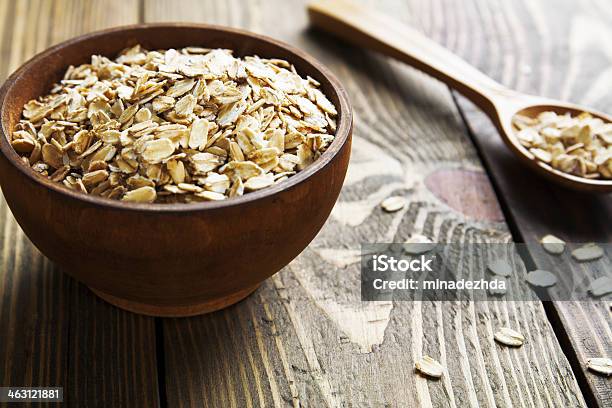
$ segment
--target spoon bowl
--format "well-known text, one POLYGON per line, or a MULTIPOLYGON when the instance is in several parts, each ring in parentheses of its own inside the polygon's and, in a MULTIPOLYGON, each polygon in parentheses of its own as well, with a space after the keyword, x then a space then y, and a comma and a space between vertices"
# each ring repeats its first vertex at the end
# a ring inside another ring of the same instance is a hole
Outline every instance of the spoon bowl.
POLYGON ((550 180, 566 187, 581 191, 604 193, 612 192, 612 180, 600 179, 589 179, 561 171, 544 162, 536 159, 529 149, 521 144, 512 125, 512 119, 517 115, 535 118, 541 113, 551 111, 561 115, 568 113, 573 117, 585 112, 608 123, 612 122, 611 116, 588 107, 556 100, 511 92, 515 95, 509 94, 505 95, 507 101, 503 102, 498 98, 492 97, 495 102, 496 117, 492 118, 503 139, 516 157, 537 173, 550 180))
POLYGON ((513 117, 517 114, 533 117, 544 111, 553 111, 560 114, 570 113, 573 117, 585 111, 609 124, 612 120, 610 116, 592 109, 569 103, 520 93, 507 88, 490 78, 457 56, 415 30, 373 10, 346 0, 316 0, 310 4, 308 9, 311 24, 362 47, 369 48, 404 62, 438 79, 460 92, 485 112, 496 126, 503 140, 518 159, 539 174, 552 181, 572 189, 602 193, 612 193, 612 180, 586 178, 563 172, 535 158, 533 154, 520 143, 512 124, 513 117))

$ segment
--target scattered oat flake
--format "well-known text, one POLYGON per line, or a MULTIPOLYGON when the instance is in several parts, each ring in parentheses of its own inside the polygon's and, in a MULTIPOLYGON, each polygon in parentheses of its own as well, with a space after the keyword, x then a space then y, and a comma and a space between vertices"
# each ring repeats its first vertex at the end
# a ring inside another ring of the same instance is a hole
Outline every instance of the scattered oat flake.
POLYGON ((492 281, 490 281, 488 289, 488 293, 493 296, 501 296, 506 294, 507 292, 508 284, 509 284, 507 280, 503 277, 495 277, 496 282, 497 280, 497 285, 494 289, 491 284, 492 281))
POLYGON ((504 345, 514 347, 519 347, 523 344, 525 339, 523 335, 516 331, 507 327, 503 327, 497 331, 494 335, 494 339, 498 342, 504 345))
POLYGON ((419 234, 412 234, 406 241, 404 245, 404 250, 407 254, 414 255, 419 255, 431 251, 436 245, 427 237, 423 235, 419 234))
POLYGON ((548 271, 538 269, 528 273, 526 279, 528 283, 534 286, 541 287, 549 287, 554 285, 557 283, 557 279, 555 275, 548 271))
POLYGON ((415 362, 415 367, 419 372, 428 376, 436 378, 440 378, 443 374, 444 368, 441 364, 432 358, 426 355, 420 359, 415 362))
POLYGON ((563 253, 565 249, 565 242, 557 237, 549 234, 541 238, 540 242, 543 248, 549 253, 557 255, 563 253))
POLYGON ((576 260, 582 262, 590 261, 598 259, 602 257, 604 253, 602 248, 593 243, 589 243, 572 251, 572 257, 576 260))
POLYGON ((393 196, 387 198, 381 202, 381 206, 385 211, 390 212, 395 212, 400 210, 404 208, 406 204, 406 198, 399 196, 393 196))
POLYGON ((612 278, 605 276, 596 279, 592 282, 588 289, 591 294, 596 297, 599 297, 607 294, 612 293, 612 278))
POLYGON ((507 277, 511 275, 512 269, 509 263, 504 260, 499 259, 488 263, 487 268, 488 270, 495 275, 498 275, 503 277, 507 277))
POLYGON ((586 363, 587 368, 599 374, 603 375, 608 376, 612 375, 612 359, 608 358, 589 358, 586 363))

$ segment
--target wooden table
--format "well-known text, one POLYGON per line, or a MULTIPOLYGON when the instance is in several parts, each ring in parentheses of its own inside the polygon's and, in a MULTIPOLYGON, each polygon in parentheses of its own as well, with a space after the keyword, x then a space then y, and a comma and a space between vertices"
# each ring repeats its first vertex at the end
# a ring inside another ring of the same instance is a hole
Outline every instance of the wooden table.
MULTIPOLYGON (((445 242, 532 242, 549 232, 572 242, 612 242, 610 197, 578 194, 552 186, 517 165, 486 118, 460 96, 434 80, 399 63, 309 31, 303 1, 215 0, 0 1, 0 78, 4 78, 27 58, 55 43, 89 31, 129 23, 182 20, 236 26, 273 36, 305 49, 327 64, 347 87, 355 109, 355 135, 351 168, 338 204, 319 236, 298 258, 246 300, 223 311, 195 318, 159 319, 134 315, 106 304, 43 257, 21 232, 4 201, 0 202, 0 386, 63 386, 68 407, 256 407, 303 406, 314 407, 501 406, 537 407, 612 406, 611 380, 585 371, 586 357, 612 356, 612 331, 608 303, 470 302, 361 303, 359 298, 358 259, 360 242, 401 240, 418 231, 445 242), (441 381, 430 381, 413 373, 414 358, 428 353, 449 368, 441 381), (519 350, 500 347, 492 340, 494 329, 501 323, 519 327, 528 340, 519 350), (409 197, 407 210, 391 215, 381 213, 378 203, 391 192, 409 197)), ((372 1, 368 3, 419 29, 504 84, 518 90, 590 104, 611 112, 612 10, 604 0, 563 1, 445 0, 372 1)), ((523 256, 526 269, 548 266, 551 258, 535 249, 523 256)), ((583 268, 586 276, 594 277, 598 268, 583 268)))

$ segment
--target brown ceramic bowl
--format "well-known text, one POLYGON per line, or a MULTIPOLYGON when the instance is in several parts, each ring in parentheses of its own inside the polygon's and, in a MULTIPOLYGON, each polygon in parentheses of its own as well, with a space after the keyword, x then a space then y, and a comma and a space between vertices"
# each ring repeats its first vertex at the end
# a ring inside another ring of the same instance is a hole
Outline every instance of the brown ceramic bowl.
POLYGON ((160 316, 188 316, 217 310, 241 300, 292 260, 311 242, 326 220, 340 192, 349 161, 352 126, 352 113, 346 92, 335 77, 322 65, 302 51, 272 39, 243 31, 217 26, 182 24, 156 24, 124 27, 89 34, 61 43, 34 57, 14 73, 0 89, 1 148, 0 163, 0 183, 6 200, 19 224, 32 242, 64 271, 85 284, 110 303, 135 312, 160 316), (48 92, 52 84, 60 79, 68 66, 86 63, 93 53, 113 57, 121 50, 138 43, 151 50, 195 46, 233 49, 237 56, 257 54, 262 57, 278 57, 292 62, 302 76, 309 75, 319 81, 323 91, 339 109, 338 127, 335 139, 325 153, 308 168, 283 182, 265 189, 226 201, 188 204, 147 204, 127 203, 76 193, 37 174, 21 161, 5 138, 18 122, 23 105, 29 100, 48 92))

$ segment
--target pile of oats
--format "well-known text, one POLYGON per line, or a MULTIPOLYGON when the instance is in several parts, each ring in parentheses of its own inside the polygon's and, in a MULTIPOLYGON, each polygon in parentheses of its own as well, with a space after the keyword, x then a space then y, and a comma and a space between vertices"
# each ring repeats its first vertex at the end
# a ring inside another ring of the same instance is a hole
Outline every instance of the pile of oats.
POLYGON ((323 153, 335 136, 337 109, 319 89, 319 83, 311 77, 302 78, 289 62, 278 59, 263 59, 256 56, 235 58, 229 50, 189 47, 177 50, 148 51, 136 46, 123 52, 115 60, 92 55, 91 63, 69 68, 62 81, 54 86, 49 95, 28 102, 12 135, 11 145, 34 170, 71 189, 94 195, 133 202, 191 202, 209 200, 221 200, 264 188, 288 178, 309 165, 323 153))
POLYGON ((585 112, 573 117, 569 113, 562 115, 547 110, 534 118, 518 115, 513 118, 513 124, 517 131, 516 135, 519 141, 523 146, 527 147, 537 160, 550 164, 555 169, 582 177, 596 179, 601 178, 612 179, 612 123, 607 123, 585 112))

